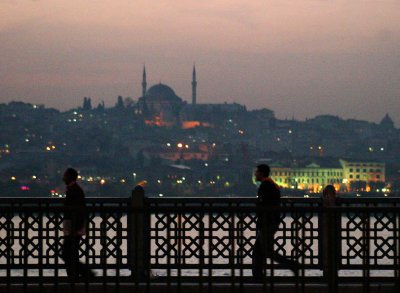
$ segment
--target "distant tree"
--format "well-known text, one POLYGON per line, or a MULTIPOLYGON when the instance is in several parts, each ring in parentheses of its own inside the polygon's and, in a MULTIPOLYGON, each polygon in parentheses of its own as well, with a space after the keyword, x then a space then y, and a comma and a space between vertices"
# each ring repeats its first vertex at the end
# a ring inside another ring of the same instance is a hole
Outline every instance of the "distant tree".
POLYGON ((87 100, 87 110, 91 110, 92 108, 91 98, 89 97, 87 100))
POLYGON ((91 102, 91 98, 89 97, 84 97, 83 105, 82 109, 83 107, 83 110, 91 110, 92 108, 91 102))
POLYGON ((124 109, 124 105, 123 98, 122 96, 118 96, 116 106, 115 104, 115 108, 120 109, 124 109))
POLYGON ((105 105, 103 100, 102 102, 98 104, 97 109, 98 110, 103 111, 105 109, 105 105))
POLYGON ((379 181, 377 182, 371 181, 370 180, 369 185, 371 189, 371 191, 376 191, 377 189, 381 189, 385 187, 385 183, 383 182, 379 182, 379 181))
POLYGON ((350 186, 351 190, 356 191, 365 190, 367 185, 367 182, 365 181, 354 181, 350 183, 350 186))
POLYGON ((134 101, 131 97, 126 97, 124 100, 124 104, 126 108, 130 108, 134 106, 135 102, 134 101))

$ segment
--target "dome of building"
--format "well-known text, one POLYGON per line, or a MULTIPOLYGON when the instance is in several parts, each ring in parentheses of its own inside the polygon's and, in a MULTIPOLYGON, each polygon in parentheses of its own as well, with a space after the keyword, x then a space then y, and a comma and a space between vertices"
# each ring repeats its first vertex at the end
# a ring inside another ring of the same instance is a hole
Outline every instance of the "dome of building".
POLYGON ((381 119, 380 125, 388 128, 394 128, 394 122, 391 117, 390 117, 388 113, 387 113, 382 120, 381 119))
POLYGON ((177 96, 172 88, 164 84, 160 83, 149 88, 146 93, 146 98, 154 99, 159 100, 180 101, 182 100, 177 96))

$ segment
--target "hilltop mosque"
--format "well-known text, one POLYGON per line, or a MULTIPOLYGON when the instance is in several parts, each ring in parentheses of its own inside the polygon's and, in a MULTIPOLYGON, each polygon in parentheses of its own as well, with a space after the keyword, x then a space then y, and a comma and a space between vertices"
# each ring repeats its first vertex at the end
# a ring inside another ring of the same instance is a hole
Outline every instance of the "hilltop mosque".
POLYGON ((143 68, 142 89, 142 96, 138 98, 138 102, 135 108, 135 114, 142 117, 147 125, 151 125, 163 127, 171 127, 176 126, 184 128, 191 128, 199 126, 208 127, 212 127, 204 118, 214 111, 223 111, 232 112, 245 110, 245 107, 235 103, 231 104, 226 103, 222 104, 197 104, 197 91, 196 68, 193 66, 191 87, 192 85, 192 91, 191 104, 189 104, 180 97, 176 95, 175 91, 169 86, 161 83, 154 85, 147 89, 147 84, 146 67, 143 68))

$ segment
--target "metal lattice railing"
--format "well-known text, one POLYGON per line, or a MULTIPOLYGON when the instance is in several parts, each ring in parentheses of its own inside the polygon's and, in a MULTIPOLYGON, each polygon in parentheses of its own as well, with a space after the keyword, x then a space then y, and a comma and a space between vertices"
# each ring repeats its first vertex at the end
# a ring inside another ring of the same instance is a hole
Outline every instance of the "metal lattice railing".
MULTIPOLYGON (((195 282, 211 284, 222 280, 242 284, 252 281, 252 253, 256 236, 256 214, 279 214, 281 220, 273 241, 273 249, 283 256, 299 263, 298 274, 294 275, 282 265, 265 260, 266 282, 271 286, 277 282, 296 282, 305 286, 310 281, 330 284, 330 288, 347 281, 359 282, 365 286, 375 280, 398 285, 400 262, 399 252, 400 246, 400 201, 396 198, 372 199, 338 199, 336 207, 323 207, 321 199, 299 198, 283 198, 281 208, 256 208, 254 198, 145 198, 143 192, 134 191, 133 198, 87 198, 88 232, 80 246, 80 257, 98 276, 85 282, 119 283, 151 284, 159 280, 171 284, 176 281, 189 280, 195 282)), ((9 290, 14 283, 21 282, 25 284, 37 282, 41 286, 47 282, 68 282, 60 256, 63 238, 61 226, 63 212, 62 199, 0 198, 0 278, 9 290)))

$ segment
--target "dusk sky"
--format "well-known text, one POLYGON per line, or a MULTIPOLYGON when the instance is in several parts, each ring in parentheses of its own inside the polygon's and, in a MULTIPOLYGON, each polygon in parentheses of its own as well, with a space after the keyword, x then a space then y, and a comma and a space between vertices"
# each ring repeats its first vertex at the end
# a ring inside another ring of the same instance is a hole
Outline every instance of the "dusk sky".
POLYGON ((320 114, 332 114, 344 117, 378 121, 388 112, 400 127, 400 0, 284 0, 280 1, 196 0, 80 0, 40 0, 36 1, 0 0, 0 103, 16 100, 42 104, 64 110, 80 105, 84 96, 90 96, 96 105, 102 99, 108 107, 114 104, 118 95, 136 97, 140 96, 142 67, 146 63, 149 85, 160 82, 170 85, 180 97, 189 102, 191 95, 191 70, 195 61, 198 75, 198 103, 225 102, 237 102, 246 105, 249 109, 265 107, 274 110, 278 118, 293 117, 300 120, 320 114))

